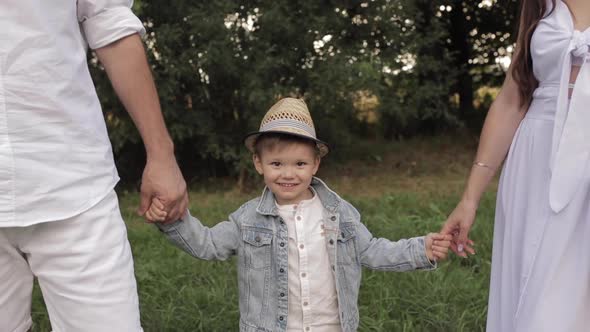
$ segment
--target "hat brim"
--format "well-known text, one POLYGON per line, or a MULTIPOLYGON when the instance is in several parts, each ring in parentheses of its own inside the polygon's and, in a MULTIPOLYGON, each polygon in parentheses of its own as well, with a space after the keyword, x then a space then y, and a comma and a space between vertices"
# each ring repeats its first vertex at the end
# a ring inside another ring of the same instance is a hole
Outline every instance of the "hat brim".
POLYGON ((279 134, 293 136, 309 140, 315 143, 318 148, 320 153, 320 157, 324 157, 326 155, 330 152, 330 148, 328 144, 318 139, 300 134, 282 131, 274 131, 270 130, 261 132, 259 131, 250 133, 245 136, 243 142, 250 152, 255 153, 255 144, 257 139, 260 135, 269 134, 279 134))

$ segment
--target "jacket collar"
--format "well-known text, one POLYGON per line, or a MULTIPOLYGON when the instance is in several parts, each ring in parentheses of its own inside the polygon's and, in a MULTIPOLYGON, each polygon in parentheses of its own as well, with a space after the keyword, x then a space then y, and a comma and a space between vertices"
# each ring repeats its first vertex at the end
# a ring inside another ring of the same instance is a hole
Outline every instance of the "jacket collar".
MULTIPOLYGON (((332 213, 336 212, 341 200, 341 198, 326 185, 323 181, 316 177, 312 177, 311 186, 315 191, 325 209, 332 213)), ((258 213, 263 215, 278 216, 278 211, 276 207, 274 195, 268 187, 265 187, 263 191, 258 205, 256 211, 258 213)))

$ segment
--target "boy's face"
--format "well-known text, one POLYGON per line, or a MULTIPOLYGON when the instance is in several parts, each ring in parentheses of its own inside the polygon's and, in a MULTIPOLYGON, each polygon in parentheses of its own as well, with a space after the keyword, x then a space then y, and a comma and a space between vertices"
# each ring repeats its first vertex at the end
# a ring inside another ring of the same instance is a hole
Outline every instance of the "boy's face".
POLYGON ((306 144, 298 143, 279 143, 274 148, 261 151, 260 155, 255 154, 253 157, 255 167, 259 174, 263 175, 265 184, 273 193, 278 205, 297 204, 302 200, 309 199, 313 196, 309 188, 312 178, 316 173, 319 167, 320 159, 316 154, 314 148, 306 144))

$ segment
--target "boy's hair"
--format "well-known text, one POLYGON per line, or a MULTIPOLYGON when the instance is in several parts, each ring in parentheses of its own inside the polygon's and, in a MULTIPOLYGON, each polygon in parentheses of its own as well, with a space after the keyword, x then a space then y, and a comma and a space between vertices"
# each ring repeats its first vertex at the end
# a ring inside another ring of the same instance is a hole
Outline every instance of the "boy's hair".
POLYGON ((310 139, 293 135, 288 134, 276 133, 265 133, 257 137, 254 146, 254 154, 260 157, 262 151, 266 150, 270 150, 274 149, 277 145, 284 144, 290 144, 295 143, 308 145, 313 148, 315 153, 318 158, 320 157, 320 150, 316 143, 310 139))

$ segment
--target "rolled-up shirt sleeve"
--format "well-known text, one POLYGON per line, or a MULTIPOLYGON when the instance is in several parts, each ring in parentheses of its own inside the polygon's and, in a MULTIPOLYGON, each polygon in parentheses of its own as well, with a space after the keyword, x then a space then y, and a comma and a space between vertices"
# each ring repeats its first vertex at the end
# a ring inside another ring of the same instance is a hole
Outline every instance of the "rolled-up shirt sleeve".
POLYGON ((145 34, 145 29, 142 23, 131 10, 133 0, 79 0, 77 6, 77 15, 86 39, 90 48, 95 49, 103 47, 131 34, 138 33, 141 35, 145 34))

